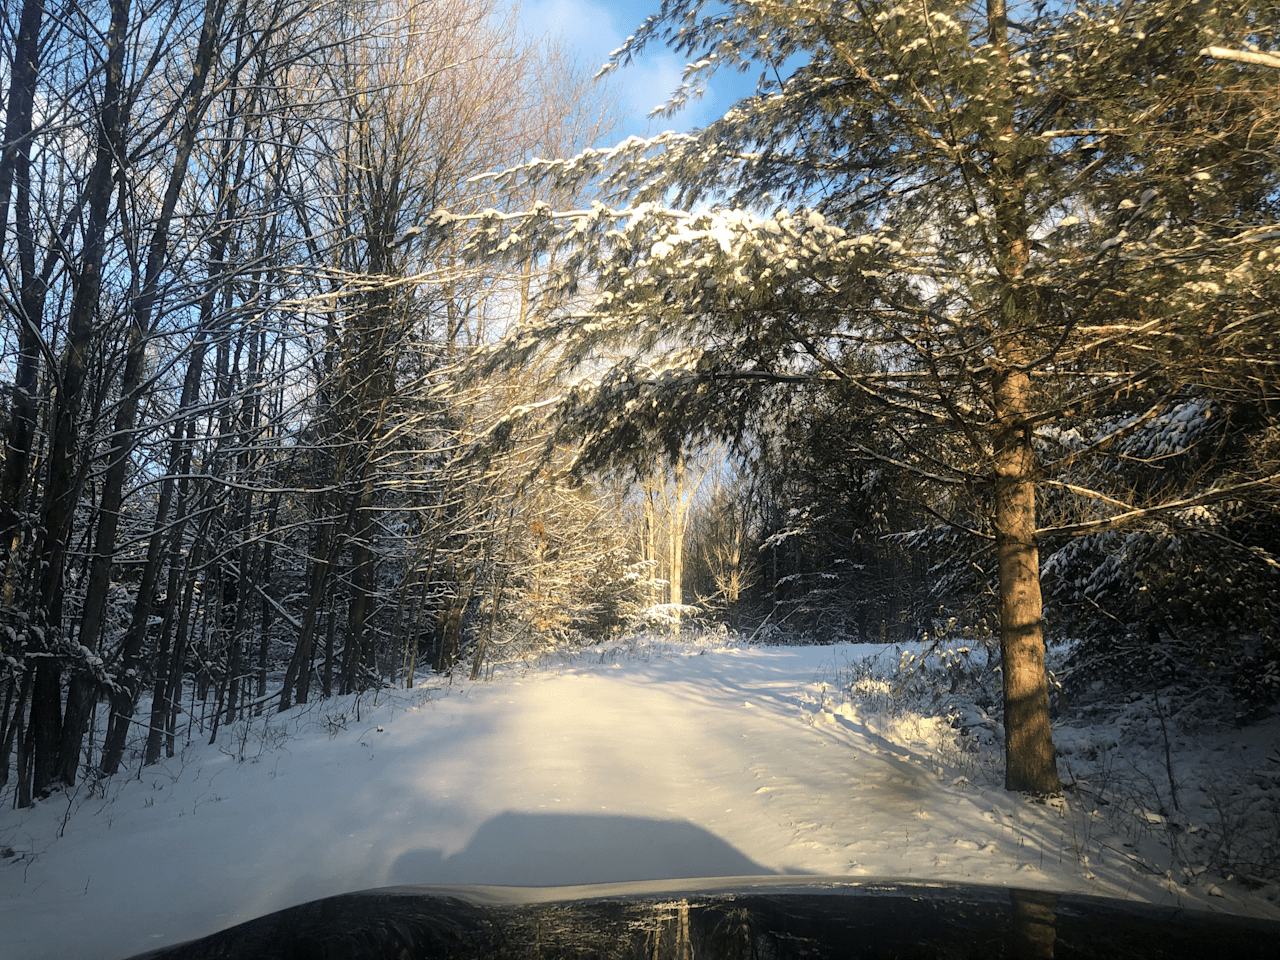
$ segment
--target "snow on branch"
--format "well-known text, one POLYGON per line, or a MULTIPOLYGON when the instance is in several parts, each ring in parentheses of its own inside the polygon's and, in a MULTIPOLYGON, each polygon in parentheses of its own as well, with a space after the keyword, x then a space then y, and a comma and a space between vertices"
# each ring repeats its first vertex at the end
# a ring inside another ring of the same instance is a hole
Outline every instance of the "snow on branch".
POLYGON ((1199 56, 1221 60, 1232 61, 1270 67, 1280 69, 1280 57, 1274 54, 1244 50, 1235 50, 1213 46, 1202 48, 1199 52, 1199 56))
MULTIPOLYGON (((1135 508, 1108 518, 1049 528, 1041 528, 1036 531, 1037 539, 1055 536, 1075 536, 1103 532, 1115 529, 1145 518, 1158 516, 1185 509, 1233 498, 1245 493, 1270 487, 1275 488, 1280 482, 1280 474, 1273 474, 1268 477, 1216 489, 1194 496, 1147 508, 1135 508)), ((1110 499, 1097 495, 1099 499, 1110 499)))

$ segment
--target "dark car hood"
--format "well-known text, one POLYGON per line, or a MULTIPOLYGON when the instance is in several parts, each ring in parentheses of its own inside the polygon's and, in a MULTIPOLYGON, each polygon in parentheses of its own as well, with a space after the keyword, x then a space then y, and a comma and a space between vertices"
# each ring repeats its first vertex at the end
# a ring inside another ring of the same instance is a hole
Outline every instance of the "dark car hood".
POLYGON ((607 960, 774 960, 840 958, 1139 958, 1276 957, 1280 948, 1280 922, 1071 894, 988 886, 896 881, 854 882, 842 878, 744 878, 694 881, 658 881, 585 888, 393 887, 336 896, 279 911, 195 941, 142 954, 134 960, 241 958, 293 960, 534 960, 572 958, 607 960))

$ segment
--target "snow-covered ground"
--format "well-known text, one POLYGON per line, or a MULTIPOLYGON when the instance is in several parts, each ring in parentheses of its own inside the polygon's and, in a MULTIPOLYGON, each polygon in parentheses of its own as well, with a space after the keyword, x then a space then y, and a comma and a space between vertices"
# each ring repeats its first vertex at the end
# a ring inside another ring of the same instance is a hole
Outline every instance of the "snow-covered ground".
POLYGON ((1222 829, 1256 832, 1275 808, 1277 717, 1243 731, 1216 728, 1167 741, 1146 712, 1113 712, 1103 724, 1059 728, 1065 775, 1078 785, 1063 803, 1047 805, 1005 793, 999 786, 998 732, 972 709, 962 719, 968 735, 887 695, 888 686, 862 670, 859 699, 845 696, 851 666, 879 648, 741 646, 715 638, 676 644, 631 640, 554 658, 534 668, 506 667, 485 683, 458 682, 324 701, 228 728, 212 748, 199 741, 162 766, 0 816, 0 958, 119 957, 205 934, 283 907, 336 893, 399 884, 569 885, 652 879, 781 874, 955 880, 1086 893, 1279 918, 1277 887, 1229 879, 1210 865, 1226 853, 1222 829), (1180 811, 1165 817, 1154 809, 1172 769, 1180 790, 1180 811))

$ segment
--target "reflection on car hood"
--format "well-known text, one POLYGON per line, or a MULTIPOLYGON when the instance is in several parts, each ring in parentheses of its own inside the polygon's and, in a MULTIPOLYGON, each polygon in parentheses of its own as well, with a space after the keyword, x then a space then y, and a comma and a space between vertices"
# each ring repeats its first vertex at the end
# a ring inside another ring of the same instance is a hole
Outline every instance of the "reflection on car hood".
POLYGON ((395 887, 331 897, 283 910, 196 941, 139 955, 135 960, 194 960, 236 958, 307 960, 472 960, 555 960, 573 958, 608 960, 824 960, 828 958, 1136 958, 1275 957, 1280 943, 1280 923, 1177 908, 1042 891, 941 883, 749 877, 698 881, 659 881, 585 888, 395 887))

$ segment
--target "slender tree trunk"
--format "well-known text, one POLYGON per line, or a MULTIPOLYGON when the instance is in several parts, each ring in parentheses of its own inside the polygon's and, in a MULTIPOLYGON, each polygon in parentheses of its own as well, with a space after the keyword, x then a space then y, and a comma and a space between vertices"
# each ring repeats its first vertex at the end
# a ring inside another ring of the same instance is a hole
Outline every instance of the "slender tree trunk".
MULTIPOLYGON (((409 628, 404 616, 409 600, 407 563, 396 590, 397 598, 396 608, 391 624, 391 631, 385 642, 387 652, 386 657, 389 675, 388 684, 394 687, 397 683, 394 658, 395 651, 402 650, 402 642, 409 628)), ((400 664, 403 666, 405 662, 403 656, 400 664)))
POLYGON ((430 564, 421 581, 421 587, 416 610, 406 644, 406 670, 405 685, 406 689, 412 689, 414 685, 418 648, 421 641, 423 623, 431 572, 430 564))
MULTIPOLYGON (((2 683, 5 691, 3 708, 0 708, 0 793, 7 784, 10 776, 10 759, 13 740, 12 740, 11 709, 13 705, 14 693, 18 686, 17 675, 12 675, 2 683)), ((17 713, 21 713, 23 705, 20 705, 17 713)))
POLYGON ((655 499, 656 495, 651 483, 646 486, 645 495, 645 538, 646 558, 648 565, 649 604, 654 607, 660 602, 657 583, 659 576, 656 536, 657 516, 655 499))
MULTIPOLYGON (((168 706, 165 725, 166 756, 172 758, 175 753, 176 727, 180 706, 187 651, 190 644, 190 634, 191 612, 194 606, 195 576, 188 579, 176 630, 166 697, 166 702, 168 706)), ((196 554, 191 565, 194 570, 199 564, 193 561, 201 555, 196 554)))
POLYGON ((477 643, 469 678, 472 682, 479 678, 488 646, 496 625, 502 597, 505 587, 508 572, 505 568, 491 599, 493 606, 484 631, 477 643))
POLYGON ((444 673, 446 669, 451 670, 458 660, 466 610, 474 594, 477 571, 473 568, 467 576, 465 583, 457 583, 458 592, 450 601, 444 614, 441 635, 439 654, 436 669, 438 673, 444 673))
POLYGON ((168 674, 171 658, 171 645, 174 608, 174 598, 170 596, 165 605, 155 657, 155 675, 151 710, 147 741, 144 748, 144 765, 152 765, 159 760, 160 737, 163 726, 166 707, 165 699, 168 683, 168 674))
MULTIPOLYGON (((267 683, 267 672, 270 643, 270 629, 274 616, 274 609, 269 599, 273 591, 271 576, 273 546, 269 541, 263 551, 260 576, 263 595, 260 613, 260 627, 257 663, 257 685, 256 696, 260 703, 255 709, 255 715, 260 715, 264 708, 261 702, 266 697, 267 683)), ((267 532, 273 529, 280 498, 278 493, 273 496, 266 526, 267 532)))
POLYGON ((252 566, 251 546, 247 543, 242 545, 240 563, 236 581, 237 593, 231 640, 231 652, 229 665, 230 685, 227 707, 226 723, 230 724, 235 721, 237 714, 237 707, 241 694, 241 678, 245 649, 244 635, 247 625, 247 605, 249 590, 249 579, 252 566))
POLYGON ((111 0, 111 21, 106 40, 107 57, 99 136, 85 191, 87 209, 84 242, 67 329, 67 339, 57 389, 40 542, 37 553, 42 569, 39 603, 33 622, 44 630, 42 657, 36 665, 30 727, 23 747, 33 752, 31 795, 45 796, 60 777, 61 764, 62 702, 61 697, 62 663, 56 657, 54 638, 61 628, 67 548, 84 475, 79 464, 79 419, 89 367, 89 349, 97 313, 116 159, 125 155, 123 140, 127 120, 123 88, 125 49, 130 16, 130 0, 111 0))
MULTIPOLYGON (((280 713, 290 708, 295 697, 297 703, 306 702, 310 678, 310 667, 314 652, 314 638, 323 604, 332 579, 343 541, 346 537, 357 514, 360 501, 359 496, 353 496, 340 528, 331 518, 323 522, 318 537, 315 561, 312 566, 312 594, 286 675, 279 705, 280 713)), ((345 447, 339 454, 332 476, 336 487, 345 479, 349 452, 345 447)), ((369 463, 367 455, 363 460, 357 482, 363 483, 363 472, 369 463)))
POLYGON ((333 685, 337 615, 337 600, 331 597, 328 605, 324 651, 325 661, 321 679, 322 685, 322 695, 327 698, 333 695, 333 685))
MULTIPOLYGON (((38 413, 37 398, 40 346, 46 285, 36 271, 35 244, 31 221, 31 135, 40 49, 39 36, 44 10, 44 0, 25 0, 10 66, 10 82, 4 138, 5 149, 0 152, 0 253, 8 235, 10 196, 16 181, 17 189, 13 231, 18 243, 21 278, 18 348, 11 399, 3 469, 0 473, 0 573, 4 573, 3 609, 13 608, 18 577, 16 565, 23 529, 21 505, 30 467, 38 413)), ((3 758, 7 771, 7 750, 3 758)), ((0 639, 0 655, 5 651, 0 639)))
POLYGON ((30 743, 24 731, 24 712, 33 684, 33 671, 29 670, 23 674, 17 708, 12 722, 13 730, 10 736, 16 736, 17 744, 17 778, 16 803, 19 808, 31 807, 32 803, 31 748, 30 743))
MULTIPOLYGON (((170 256, 169 230, 197 138, 198 125, 205 112, 204 87, 217 50, 216 29, 223 0, 208 0, 199 45, 186 91, 187 109, 160 212, 149 242, 145 270, 139 294, 131 306, 128 351, 120 390, 122 397, 115 420, 101 502, 97 544, 87 590, 79 643, 90 650, 95 650, 102 622, 129 462, 136 439, 135 430, 146 367, 146 349, 159 295, 161 276, 170 256)), ((112 715, 103 752, 102 771, 113 774, 123 750, 123 740, 136 703, 138 666, 152 599, 149 593, 138 598, 132 630, 128 633, 121 657, 121 678, 112 698, 112 715)), ((66 752, 81 739, 85 721, 83 695, 68 698, 68 715, 65 727, 62 775, 66 783, 74 782, 72 762, 66 752)), ((75 682, 82 685, 87 680, 77 675, 75 682)))
POLYGON ((32 684, 32 670, 25 670, 20 678, 12 677, 7 685, 5 710, 3 721, 0 725, 0 789, 7 785, 9 778, 10 758, 15 740, 21 743, 27 704, 32 684), (18 694, 14 705, 13 694, 16 687, 18 694))
POLYGON ((674 492, 670 517, 669 542, 670 564, 670 602, 673 606, 674 633, 680 634, 681 614, 680 608, 683 604, 683 553, 685 520, 687 515, 687 507, 684 501, 684 467, 683 450, 676 458, 674 466, 674 492))
POLYGON ((335 558, 337 538, 334 534, 332 521, 327 521, 319 532, 311 576, 312 591, 282 688, 278 709, 282 713, 293 706, 296 686, 297 702, 306 702, 309 683, 309 667, 316 628, 329 588, 331 567, 335 558))
MULTIPOLYGON (((181 445, 182 453, 175 466, 171 455, 171 472, 180 475, 177 482, 178 508, 167 550, 169 565, 166 595, 168 599, 166 614, 161 627, 162 638, 174 632, 173 651, 167 660, 158 665, 144 764, 158 763, 162 733, 168 726, 168 718, 181 690, 181 670, 182 648, 186 642, 196 571, 201 561, 202 539, 198 537, 185 564, 178 564, 189 513, 188 504, 189 478, 193 456, 195 420, 189 416, 175 427, 175 439, 180 439, 182 430, 186 430, 186 443, 181 445), (175 609, 177 613, 178 626, 174 628, 175 609), (182 598, 177 598, 181 587, 182 598)), ((166 485, 172 497, 171 475, 162 486, 160 501, 167 516, 166 485)), ((153 544, 148 551, 148 568, 150 568, 153 544)), ((161 557, 157 556, 154 570, 158 570, 161 557)), ((195 364, 188 368, 189 376, 195 364)))

